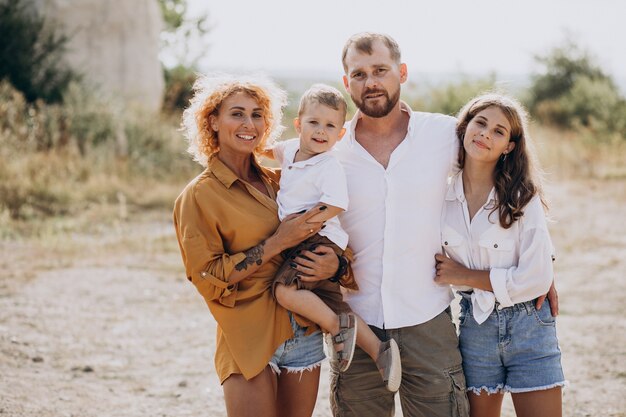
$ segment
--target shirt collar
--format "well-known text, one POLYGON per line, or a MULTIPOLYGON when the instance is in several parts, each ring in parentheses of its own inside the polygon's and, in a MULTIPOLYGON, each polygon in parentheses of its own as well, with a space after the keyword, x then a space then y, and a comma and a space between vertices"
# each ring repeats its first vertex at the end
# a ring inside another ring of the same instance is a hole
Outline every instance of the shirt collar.
MULTIPOLYGON (((450 186, 448 188, 445 199, 447 201, 452 201, 457 200, 461 202, 465 202, 465 198, 462 177, 462 169, 455 176, 450 179, 450 186)), ((486 202, 485 207, 489 207, 497 201, 497 197, 495 191, 495 187, 493 187, 489 194, 486 202)))
POLYGON ((463 203, 465 200, 463 189, 462 176, 462 170, 449 180, 450 181, 449 185, 445 199, 447 201, 451 201, 458 200, 463 203))
MULTIPOLYGON (((358 121, 363 115, 361 111, 357 109, 357 110, 352 119, 348 123, 347 127, 348 139, 348 144, 352 146, 356 141, 355 136, 356 138, 355 132, 358 121)), ((400 107, 401 111, 407 113, 409 117, 409 121, 407 133, 407 137, 409 137, 413 129, 413 120, 414 122, 413 112, 409 105, 405 101, 400 101, 400 107)))
MULTIPOLYGON (((213 154, 209 159, 207 166, 207 168, 226 188, 230 188, 235 181, 240 180, 217 156, 217 154, 213 154)), ((259 165, 255 155, 252 155, 252 163, 261 174, 271 182, 278 182, 278 176, 274 171, 259 165)))
MULTIPOLYGON (((312 157, 302 161, 295 162, 291 162, 289 165, 297 168, 301 168, 319 163, 330 157, 330 152, 332 152, 332 148, 331 150, 315 155, 312 157)), ((294 161, 294 159, 298 149, 296 149, 290 156, 290 161, 294 161)))

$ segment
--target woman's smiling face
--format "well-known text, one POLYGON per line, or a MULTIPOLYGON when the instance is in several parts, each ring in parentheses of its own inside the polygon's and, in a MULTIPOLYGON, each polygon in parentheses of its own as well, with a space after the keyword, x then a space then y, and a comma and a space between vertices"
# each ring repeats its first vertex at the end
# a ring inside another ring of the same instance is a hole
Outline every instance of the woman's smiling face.
POLYGON ((468 123, 463 141, 463 145, 466 152, 466 157, 481 162, 497 162, 498 158, 504 153, 510 152, 514 146, 514 142, 510 142, 511 132, 511 124, 501 109, 495 106, 491 106, 482 110, 473 117, 468 123))
POLYGON ((251 154, 259 142, 266 133, 267 127, 262 108, 254 98, 244 92, 238 92, 226 98, 221 104, 218 115, 214 115, 210 116, 210 121, 211 127, 217 134, 220 152, 225 153, 236 153, 251 154))

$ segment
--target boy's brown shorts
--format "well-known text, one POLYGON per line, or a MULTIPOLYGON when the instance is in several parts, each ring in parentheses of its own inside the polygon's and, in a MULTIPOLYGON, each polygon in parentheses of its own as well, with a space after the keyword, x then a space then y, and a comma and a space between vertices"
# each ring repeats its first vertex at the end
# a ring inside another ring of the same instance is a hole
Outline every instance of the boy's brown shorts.
POLYGON ((299 272, 289 266, 293 261, 292 257, 297 257, 296 252, 308 250, 313 251, 317 246, 321 245, 330 247, 339 256, 343 255, 343 250, 326 237, 316 234, 315 235, 283 253, 284 263, 279 269, 275 276, 272 288, 272 293, 274 293, 275 286, 279 283, 289 286, 295 283, 298 289, 307 289, 314 293, 337 314, 344 312, 351 312, 349 305, 344 301, 340 289, 340 284, 337 282, 332 282, 328 280, 324 280, 313 282, 303 282, 296 276, 299 272))

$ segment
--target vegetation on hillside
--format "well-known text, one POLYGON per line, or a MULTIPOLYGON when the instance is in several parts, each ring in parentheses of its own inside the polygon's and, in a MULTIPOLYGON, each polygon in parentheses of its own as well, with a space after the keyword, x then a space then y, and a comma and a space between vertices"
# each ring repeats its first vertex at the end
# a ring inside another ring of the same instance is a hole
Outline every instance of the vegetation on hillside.
POLYGON ((541 55, 536 58, 543 70, 533 76, 531 85, 528 90, 526 102, 531 112, 539 122, 571 130, 581 129, 595 135, 595 140, 626 139, 626 100, 611 76, 607 75, 595 61, 589 52, 568 41, 563 45, 555 48, 545 55, 541 55))
MULTIPOLYGON (((27 10, 23 0, 0 1, 0 96, 0 235, 16 225, 60 216, 69 217, 99 207, 115 206, 115 216, 124 217, 129 211, 150 208, 169 208, 183 185, 202 169, 185 154, 185 144, 178 130, 181 110, 188 102, 195 75, 194 59, 165 69, 166 89, 163 114, 155 116, 124 109, 114 102, 97 98, 75 81, 77 76, 62 67, 60 57, 67 39, 50 31, 41 19, 27 10)), ((614 81, 594 61, 591 55, 569 42, 537 58, 542 70, 533 76, 530 86, 518 94, 527 104, 535 120, 534 131, 547 162, 566 176, 626 177, 626 103, 614 81)), ((479 93, 497 88, 495 75, 477 79, 460 76, 458 81, 433 87, 425 91, 405 88, 405 100, 417 109, 454 115, 467 100, 479 93)), ((186 0, 159 0, 167 23, 166 31, 187 30, 194 25, 202 34, 207 35, 206 16, 196 21, 186 18, 186 0)), ((285 112, 285 125, 290 126, 296 111, 300 91, 289 91, 290 105, 285 112)))

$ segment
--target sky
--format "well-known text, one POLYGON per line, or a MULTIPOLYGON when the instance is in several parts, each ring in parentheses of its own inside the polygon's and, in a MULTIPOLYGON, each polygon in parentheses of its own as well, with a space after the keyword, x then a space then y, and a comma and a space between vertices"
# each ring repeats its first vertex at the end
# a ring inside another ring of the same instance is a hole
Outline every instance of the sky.
MULTIPOLYGON (((188 0, 191 15, 208 12, 211 31, 208 37, 209 47, 197 52, 203 56, 198 65, 204 71, 216 69, 239 72, 263 71, 271 75, 300 74, 308 76, 340 77, 342 73, 340 57, 344 42, 352 34, 364 31, 385 32, 397 40, 410 73, 461 74, 472 76, 485 76, 493 72, 499 75, 528 75, 539 68, 533 58, 537 54, 544 54, 564 41, 568 36, 581 46, 589 50, 606 72, 619 80, 626 79, 626 48, 618 43, 626 41, 626 25, 622 23, 626 13, 626 2, 619 0, 443 0, 436 1, 383 0, 317 0, 313 1, 279 0, 236 1, 232 0, 188 0)), ((193 52, 195 45, 188 45, 193 52)))

